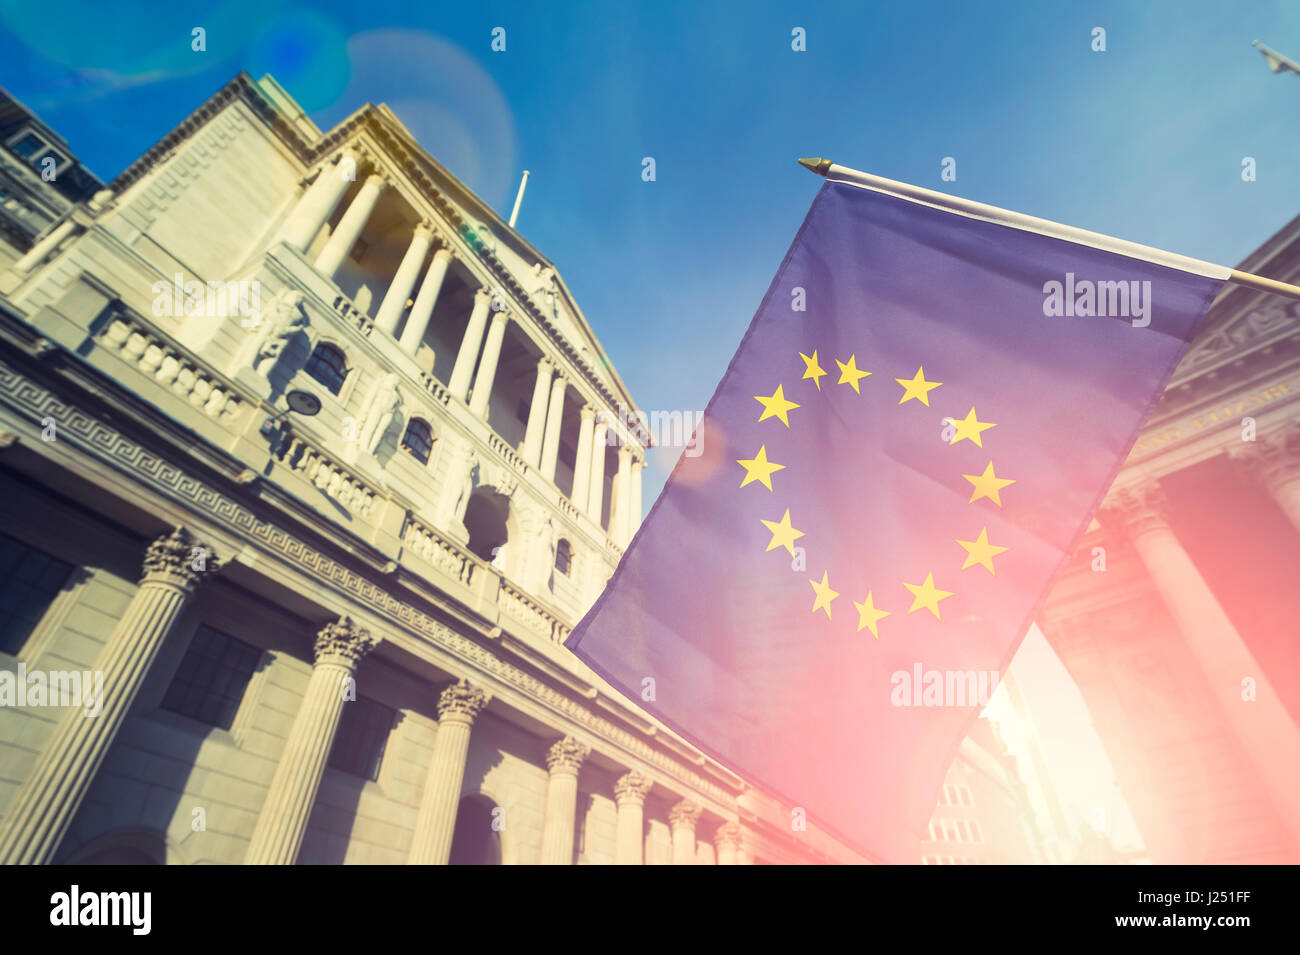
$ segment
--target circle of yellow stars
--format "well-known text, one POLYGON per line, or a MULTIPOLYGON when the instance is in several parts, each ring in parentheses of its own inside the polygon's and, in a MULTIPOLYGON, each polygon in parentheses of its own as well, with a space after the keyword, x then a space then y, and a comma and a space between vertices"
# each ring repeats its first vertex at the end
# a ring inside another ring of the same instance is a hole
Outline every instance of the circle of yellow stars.
MULTIPOLYGON (((912 598, 907 614, 927 609, 938 620, 942 620, 940 603, 957 595, 936 585, 933 572, 928 572, 922 583, 901 582, 912 598)), ((986 525, 973 540, 954 539, 965 552, 962 572, 978 565, 996 577, 994 559, 1011 548, 990 543, 986 525)), ((997 475, 991 458, 980 474, 961 474, 973 486, 968 504, 986 499, 1002 509, 1001 491, 1017 481, 997 475)), ((761 444, 752 458, 736 460, 745 471, 740 488, 756 483, 774 493, 773 476, 788 466, 769 459, 765 443, 761 444)), ((759 519, 771 536, 766 553, 783 547, 793 558, 795 542, 807 535, 793 525, 789 507, 777 520, 759 519)), ((983 449, 983 434, 998 424, 980 420, 973 405, 963 419, 946 418, 952 432, 949 447, 966 440, 983 449)), ((781 383, 770 396, 757 395, 753 397, 763 407, 757 421, 775 420, 789 430, 791 413, 803 405, 787 398, 781 383)), ((914 400, 930 407, 930 393, 944 384, 926 379, 923 365, 909 378, 894 378, 902 390, 898 406, 914 400)), ((875 606, 874 590, 869 588, 862 603, 849 599, 858 614, 857 632, 867 628, 878 642, 880 622, 895 612, 875 606)), ((814 592, 812 613, 824 612, 828 620, 832 619, 832 603, 841 593, 832 588, 826 569, 820 579, 808 578, 814 592)), ((860 395, 862 380, 874 373, 857 367, 856 355, 851 353, 846 361, 834 360, 840 373, 836 385, 847 385, 860 395)), ((821 366, 816 348, 811 355, 798 353, 806 368, 800 380, 811 380, 820 394, 823 377, 833 374, 821 366)))

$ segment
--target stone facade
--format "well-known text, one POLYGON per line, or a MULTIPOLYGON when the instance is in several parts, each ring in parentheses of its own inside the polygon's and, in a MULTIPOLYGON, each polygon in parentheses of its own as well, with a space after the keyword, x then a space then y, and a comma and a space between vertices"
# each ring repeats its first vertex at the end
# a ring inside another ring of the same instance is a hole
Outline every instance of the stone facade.
POLYGON ((560 645, 606 582, 639 521, 645 440, 616 416, 633 401, 553 265, 419 147, 388 108, 366 106, 328 133, 315 128, 274 81, 239 75, 90 200, 67 205, 28 247, 10 243, 0 277, 0 542, 27 615, 7 621, 0 669, 103 674, 102 712, 33 703, 0 708, 0 862, 721 864, 862 861, 816 827, 794 832, 788 811, 638 712, 560 645))

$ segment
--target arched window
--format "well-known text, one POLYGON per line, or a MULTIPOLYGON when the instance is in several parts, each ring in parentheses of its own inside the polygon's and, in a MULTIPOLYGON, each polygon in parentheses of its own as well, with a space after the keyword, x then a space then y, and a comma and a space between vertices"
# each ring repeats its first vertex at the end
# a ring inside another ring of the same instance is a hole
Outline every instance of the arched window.
POLYGON ((423 464, 427 464, 431 453, 433 442, 432 429, 428 422, 416 417, 411 417, 408 422, 401 443, 401 448, 406 451, 423 464))
POLYGON ((570 542, 566 539, 560 539, 556 547, 555 562, 555 567, 561 574, 568 575, 572 564, 572 548, 570 542))
POLYGON ((347 364, 345 355, 340 349, 327 343, 321 343, 316 346, 305 366, 303 371, 323 385, 333 394, 338 395, 347 375, 347 364))

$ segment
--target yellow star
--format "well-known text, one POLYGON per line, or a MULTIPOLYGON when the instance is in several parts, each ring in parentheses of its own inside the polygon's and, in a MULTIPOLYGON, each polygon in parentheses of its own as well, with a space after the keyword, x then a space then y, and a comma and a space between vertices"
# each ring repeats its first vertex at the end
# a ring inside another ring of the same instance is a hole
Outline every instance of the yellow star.
POLYGON ((873 373, 866 371, 857 370, 855 355, 851 355, 847 363, 835 360, 841 372, 838 384, 850 384, 855 392, 860 394, 859 380, 873 373))
POLYGON ((763 405, 764 409, 758 420, 760 422, 770 417, 778 417, 787 428, 789 427, 788 412, 801 406, 784 398, 783 386, 779 385, 771 397, 757 396, 753 397, 763 405))
POLYGON ((801 380, 811 378, 820 392, 820 377, 824 376, 828 373, 821 368, 818 362, 817 350, 814 350, 811 357, 799 352, 801 358, 805 361, 806 369, 801 380))
POLYGON ((853 602, 854 607, 859 611, 860 617, 857 629, 859 631, 865 627, 869 628, 873 636, 878 640, 879 636, 877 626, 879 620, 892 614, 891 612, 878 609, 874 607, 872 592, 870 590, 865 601, 861 604, 853 602))
POLYGON ((903 584, 913 594, 914 600, 908 611, 909 614, 921 608, 929 609, 937 619, 941 619, 938 604, 942 600, 954 596, 953 592, 949 592, 938 589, 934 583, 932 573, 929 573, 922 585, 903 584))
POLYGON ((918 399, 928 407, 929 403, 928 392, 942 385, 942 382, 927 382, 924 377, 923 367, 918 367, 916 375, 911 379, 895 378, 896 382, 903 386, 905 390, 903 397, 898 401, 900 405, 911 399, 918 399))
POLYGON ((824 571, 822 579, 820 583, 813 579, 809 580, 816 594, 815 602, 812 610, 813 614, 819 609, 825 610, 827 617, 831 620, 831 602, 840 594, 829 587, 827 572, 824 571))
POLYGON ((769 491, 773 490, 771 476, 774 472, 785 468, 786 466, 774 463, 768 461, 764 444, 753 459, 738 459, 737 463, 746 469, 747 473, 740 486, 741 488, 754 481, 760 481, 769 491))
POLYGON ((993 545, 989 542, 987 536, 987 528, 983 528, 976 541, 955 540, 967 551, 967 556, 962 567, 963 570, 977 564, 984 566, 994 577, 996 572, 992 562, 992 558, 1009 550, 1011 548, 993 545))
POLYGON ((785 547, 793 557, 794 555, 794 541, 806 534, 793 528, 790 522, 790 513, 787 507, 781 520, 777 522, 760 519, 772 534, 772 538, 765 551, 770 551, 780 546, 785 547))
POLYGON ((981 475, 962 474, 962 476, 973 484, 973 490, 972 495, 968 503, 972 503, 984 497, 990 498, 998 507, 1002 507, 999 491, 1003 488, 1017 481, 1013 479, 1003 479, 996 477, 991 460, 989 462, 981 475))
POLYGON ((980 422, 976 416, 976 411, 973 406, 963 420, 951 419, 956 431, 954 437, 948 444, 953 445, 964 438, 968 439, 978 446, 982 447, 981 433, 985 430, 997 426, 996 423, 980 422))

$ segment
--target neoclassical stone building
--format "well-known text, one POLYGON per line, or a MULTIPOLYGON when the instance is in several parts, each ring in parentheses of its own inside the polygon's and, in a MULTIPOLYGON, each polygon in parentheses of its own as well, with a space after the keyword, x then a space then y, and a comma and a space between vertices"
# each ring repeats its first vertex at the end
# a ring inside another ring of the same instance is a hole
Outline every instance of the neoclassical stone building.
POLYGON ((0 706, 0 862, 283 863, 720 863, 860 861, 816 827, 791 827, 792 809, 756 791, 633 708, 560 646, 605 583, 639 521, 646 440, 617 413, 636 406, 554 266, 421 148, 387 107, 367 105, 331 131, 320 131, 274 81, 239 75, 105 187, 70 202, 30 236, 6 231, 0 270, 0 675, 23 676, 23 695, 0 706))
MULTIPOLYGON (((1079 685, 1154 863, 1297 863, 1300 859, 1300 662, 1300 417, 1300 302, 1229 285, 1218 298, 1106 499, 1103 508, 1043 611, 1039 624, 1079 685)), ((1294 284, 1300 281, 1300 221, 1297 217, 1246 259, 1238 268, 1294 284)))

